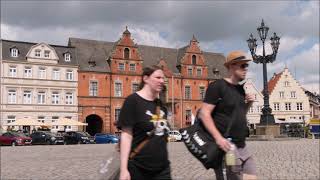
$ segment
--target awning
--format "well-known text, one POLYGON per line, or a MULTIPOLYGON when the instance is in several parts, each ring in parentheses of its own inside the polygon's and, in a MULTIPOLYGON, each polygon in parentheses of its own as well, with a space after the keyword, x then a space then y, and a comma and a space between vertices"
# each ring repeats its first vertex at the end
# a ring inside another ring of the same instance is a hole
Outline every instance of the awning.
POLYGON ((85 123, 84 123, 70 119, 66 118, 62 118, 54 122, 51 122, 50 125, 52 126, 86 126, 89 124, 85 123))
POLYGON ((24 117, 26 118, 18 119, 16 121, 3 125, 6 126, 41 126, 45 125, 44 123, 40 122, 37 120, 33 119, 29 117, 24 117))

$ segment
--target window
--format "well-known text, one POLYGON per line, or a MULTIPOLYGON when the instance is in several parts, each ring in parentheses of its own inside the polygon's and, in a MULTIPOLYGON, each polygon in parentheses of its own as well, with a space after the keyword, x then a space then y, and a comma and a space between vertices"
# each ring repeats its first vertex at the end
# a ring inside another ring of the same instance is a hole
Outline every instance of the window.
POLYGON ((124 59, 129 59, 130 52, 129 48, 125 48, 124 51, 124 59))
POLYGON ((202 69, 201 68, 197 68, 197 76, 202 76, 202 69))
POLYGON ((11 104, 15 104, 16 102, 16 90, 9 90, 8 93, 8 103, 11 104))
POLYGON ((260 113, 261 113, 262 106, 257 106, 257 112, 260 113))
POLYGON ((44 56, 45 58, 49 58, 50 56, 50 51, 44 51, 44 56))
POLYGON ((57 92, 53 92, 52 95, 52 104, 59 104, 60 96, 61 95, 57 92))
POLYGON ((96 81, 90 81, 89 94, 91 96, 98 96, 98 82, 96 81))
POLYGON ((9 115, 8 117, 7 115, 7 123, 15 122, 16 118, 16 116, 9 115))
POLYGON ((280 92, 279 93, 280 98, 284 98, 284 92, 282 91, 280 92))
POLYGON ((274 103, 274 111, 279 111, 280 109, 280 104, 278 103, 274 103))
POLYGON ((38 116, 38 122, 40 122, 44 123, 45 119, 45 117, 43 116, 38 116))
POLYGON ((122 95, 122 83, 120 82, 115 82, 115 96, 117 97, 121 97, 122 95))
POLYGON ((187 71, 189 76, 192 76, 192 67, 188 67, 187 71))
POLYGON ((39 70, 39 74, 38 74, 40 79, 45 79, 46 77, 46 69, 44 67, 40 67, 39 70))
POLYGON ((41 91, 39 93, 38 91, 37 102, 39 104, 45 104, 45 92, 41 91))
POLYGON ((73 71, 71 70, 67 70, 66 75, 66 79, 69 80, 73 80, 73 71))
POLYGON ((289 86, 289 82, 287 81, 286 80, 284 84, 286 88, 287 87, 289 86))
POLYGON ((52 76, 53 80, 60 80, 60 71, 57 69, 53 69, 52 76))
POLYGON ((73 103, 73 93, 69 92, 67 93, 66 94, 66 99, 64 100, 66 100, 65 104, 70 105, 74 104, 73 103))
POLYGON ((189 86, 185 86, 185 99, 191 99, 191 87, 189 86))
POLYGON ((249 113, 253 113, 254 112, 254 108, 252 107, 249 108, 249 113))
POLYGON ((121 109, 120 108, 116 108, 115 111, 115 121, 116 123, 119 119, 119 117, 121 109))
POLYGON ((59 118, 58 116, 52 116, 52 122, 56 122, 59 118))
POLYGON ((12 48, 11 51, 11 57, 18 57, 18 49, 16 48, 12 48))
POLYGON ((10 66, 9 69, 9 77, 16 77, 17 73, 17 68, 14 66, 10 66))
POLYGON ((124 71, 125 69, 125 64, 123 63, 119 63, 118 66, 118 70, 120 71, 124 71))
POLYGON ((24 91, 23 98, 24 105, 25 104, 31 104, 32 100, 32 96, 31 91, 24 91))
POLYGON ((41 51, 42 50, 35 50, 35 57, 40 57, 41 51))
POLYGON ((291 110, 291 103, 285 103, 285 110, 288 110, 286 111, 291 110))
POLYGON ((200 94, 200 98, 202 101, 205 97, 205 87, 201 86, 202 87, 199 87, 200 94))
POLYGON ((29 78, 32 77, 32 68, 30 67, 25 67, 24 72, 24 76, 25 78, 29 78))
POLYGON ((137 92, 139 89, 139 84, 135 83, 133 83, 132 86, 132 93, 137 92))
POLYGON ((65 53, 64 55, 64 59, 66 62, 70 62, 71 60, 71 54, 69 53, 65 53))
POLYGON ((129 70, 132 71, 136 71, 136 64, 130 64, 129 66, 129 70))
POLYGON ((196 55, 192 55, 192 64, 195 65, 197 64, 196 59, 196 55))
POLYGON ((296 92, 295 91, 291 91, 291 98, 296 98, 296 92))
POLYGON ((303 110, 303 107, 301 102, 295 104, 297 104, 297 110, 301 110, 299 111, 303 110))
POLYGON ((191 122, 192 113, 191 110, 186 110, 185 114, 186 112, 186 124, 190 124, 191 122))

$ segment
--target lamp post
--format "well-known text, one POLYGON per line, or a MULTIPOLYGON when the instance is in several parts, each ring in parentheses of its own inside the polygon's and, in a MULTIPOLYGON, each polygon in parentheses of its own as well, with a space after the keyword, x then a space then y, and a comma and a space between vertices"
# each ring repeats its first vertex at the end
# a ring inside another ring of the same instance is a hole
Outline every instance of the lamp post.
POLYGON ((270 39, 273 53, 269 55, 266 55, 265 50, 265 42, 268 33, 269 27, 265 26, 264 22, 262 19, 261 26, 257 28, 258 33, 260 38, 262 42, 263 50, 263 54, 261 55, 257 55, 256 52, 257 45, 257 41, 253 36, 251 33, 250 36, 248 40, 247 40, 250 51, 254 62, 258 64, 258 63, 262 63, 263 65, 263 82, 264 86, 263 90, 264 102, 264 106, 262 109, 262 113, 260 121, 260 124, 265 125, 271 124, 275 124, 274 116, 271 114, 272 110, 270 107, 269 102, 269 97, 267 79, 267 63, 271 63, 275 61, 278 50, 280 43, 280 38, 274 33, 272 37, 270 39))

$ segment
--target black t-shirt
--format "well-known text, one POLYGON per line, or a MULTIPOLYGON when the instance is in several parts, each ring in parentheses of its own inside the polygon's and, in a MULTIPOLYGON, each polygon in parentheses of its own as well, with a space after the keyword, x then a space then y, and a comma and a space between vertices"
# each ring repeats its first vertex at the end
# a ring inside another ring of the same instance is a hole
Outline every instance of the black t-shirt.
MULTIPOLYGON (((119 129, 127 127, 132 128, 133 134, 133 138, 132 142, 131 151, 137 147, 140 143, 148 137, 150 137, 146 134, 154 129, 154 125, 151 121, 152 117, 156 112, 157 101, 158 99, 154 101, 150 101, 143 98, 136 93, 128 96, 124 103, 120 113, 119 120, 117 124, 119 129)), ((162 136, 153 135, 149 141, 134 158, 132 162, 136 165, 142 168, 147 170, 154 171, 160 170, 169 166, 168 154, 167 149, 167 136, 166 134, 162 136)), ((163 114, 165 119, 166 119, 167 112, 165 108, 161 107, 161 114, 163 114)))
POLYGON ((223 79, 218 80, 209 84, 205 97, 204 102, 209 104, 216 105, 215 108, 211 114, 215 124, 221 134, 224 135, 231 120, 233 119, 233 123, 229 132, 229 137, 231 137, 233 142, 239 147, 245 147, 245 139, 247 135, 247 121, 246 116, 245 93, 243 85, 234 85, 230 83, 223 79))

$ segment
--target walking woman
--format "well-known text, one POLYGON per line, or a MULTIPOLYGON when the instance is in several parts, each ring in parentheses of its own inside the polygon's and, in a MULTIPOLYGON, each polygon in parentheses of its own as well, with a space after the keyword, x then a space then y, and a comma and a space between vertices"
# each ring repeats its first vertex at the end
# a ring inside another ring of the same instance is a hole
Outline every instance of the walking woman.
POLYGON ((141 90, 128 96, 125 101, 121 110, 117 127, 122 130, 121 134, 120 151, 120 180, 134 180, 171 179, 170 164, 168 159, 167 144, 167 132, 168 128, 165 121, 156 121, 160 119, 166 119, 167 112, 158 98, 160 93, 164 87, 164 74, 161 68, 157 66, 145 67, 142 76, 142 81, 140 85, 141 90))

